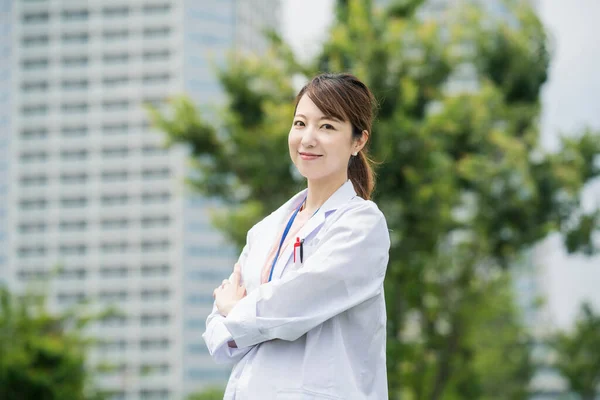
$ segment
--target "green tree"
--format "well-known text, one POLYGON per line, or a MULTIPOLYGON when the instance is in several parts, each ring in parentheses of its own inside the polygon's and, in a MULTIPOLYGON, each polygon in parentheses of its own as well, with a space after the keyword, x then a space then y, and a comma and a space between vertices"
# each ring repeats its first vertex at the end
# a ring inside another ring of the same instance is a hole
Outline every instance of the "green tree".
POLYGON ((222 400, 224 395, 224 390, 219 387, 212 387, 204 390, 200 392, 190 395, 186 400, 222 400))
POLYGON ((11 293, 6 289, 0 286, 0 398, 6 400, 61 400, 65 399, 80 400, 102 399, 103 397, 91 388, 92 371, 85 365, 87 349, 92 342, 81 333, 84 327, 98 316, 79 314, 75 309, 56 315, 48 313, 43 296, 28 294, 20 296, 11 293))
POLYGON ((571 391, 579 395, 582 400, 594 400, 599 392, 600 380, 600 314, 594 311, 589 303, 584 303, 581 308, 580 316, 575 323, 574 329, 570 332, 561 332, 556 334, 551 346, 556 354, 556 360, 554 366, 566 380, 571 391))
POLYGON ((287 134, 291 124, 295 92, 291 77, 310 77, 320 71, 351 71, 367 83, 381 103, 369 145, 372 158, 380 162, 375 199, 387 218, 393 241, 385 284, 388 314, 388 373, 391 398, 414 399, 524 399, 531 371, 522 324, 512 302, 511 290, 489 290, 502 283, 516 258, 552 232, 563 233, 569 250, 593 253, 592 233, 598 226, 599 212, 585 214, 580 207, 580 189, 600 172, 594 160, 600 151, 599 133, 586 131, 562 139, 561 152, 545 153, 539 143, 540 90, 545 81, 550 58, 545 31, 534 12, 521 2, 507 0, 504 18, 489 16, 474 6, 452 8, 443 19, 422 19, 415 16, 423 0, 399 0, 380 8, 365 0, 337 1, 335 18, 322 49, 313 60, 302 64, 278 35, 270 32, 271 48, 266 56, 232 56, 230 63, 217 73, 228 100, 215 122, 202 116, 187 97, 174 98, 167 113, 149 108, 155 126, 166 133, 168 144, 188 144, 197 173, 190 182, 205 195, 218 198, 230 207, 215 215, 215 224, 236 244, 242 247, 248 229, 306 184, 294 173, 287 150, 287 134), (505 333, 503 340, 486 342, 490 325, 505 333), (502 365, 503 371, 492 384, 485 366, 502 365), (495 298, 506 303, 506 309, 495 308, 495 298), (512 354, 512 362, 505 362, 504 354, 512 354), (508 395, 497 391, 510 388, 508 395))

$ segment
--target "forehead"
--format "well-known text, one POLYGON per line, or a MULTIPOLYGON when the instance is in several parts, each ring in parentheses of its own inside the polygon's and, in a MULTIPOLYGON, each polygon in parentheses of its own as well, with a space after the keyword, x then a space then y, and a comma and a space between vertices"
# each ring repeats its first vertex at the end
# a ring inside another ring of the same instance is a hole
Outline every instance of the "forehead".
POLYGON ((304 94, 299 101, 296 110, 296 114, 302 114, 309 118, 315 117, 319 118, 325 115, 316 105, 308 95, 304 94))

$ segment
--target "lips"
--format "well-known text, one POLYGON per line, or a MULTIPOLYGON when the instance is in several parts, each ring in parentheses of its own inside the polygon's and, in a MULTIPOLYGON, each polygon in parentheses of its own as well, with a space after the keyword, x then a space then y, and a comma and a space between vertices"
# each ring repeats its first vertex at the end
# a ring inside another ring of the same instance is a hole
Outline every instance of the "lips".
POLYGON ((299 153, 299 154, 302 160, 314 160, 322 156, 320 155, 312 153, 300 152, 299 153))

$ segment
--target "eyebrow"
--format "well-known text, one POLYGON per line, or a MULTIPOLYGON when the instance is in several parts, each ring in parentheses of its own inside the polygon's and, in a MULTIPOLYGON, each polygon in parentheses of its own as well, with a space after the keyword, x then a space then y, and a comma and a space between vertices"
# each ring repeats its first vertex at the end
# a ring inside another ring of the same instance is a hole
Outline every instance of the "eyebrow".
MULTIPOLYGON (((333 116, 329 115, 326 115, 322 117, 318 120, 324 120, 324 119, 338 122, 342 122, 341 120, 333 116)), ((296 114, 295 117, 301 117, 305 119, 309 119, 303 114, 296 114)))

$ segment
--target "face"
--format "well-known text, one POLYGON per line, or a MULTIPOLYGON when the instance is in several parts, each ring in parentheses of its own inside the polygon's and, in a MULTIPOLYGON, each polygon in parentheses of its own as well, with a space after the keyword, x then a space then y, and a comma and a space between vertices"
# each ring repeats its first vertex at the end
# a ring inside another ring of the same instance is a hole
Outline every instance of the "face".
MULTIPOLYGON (((352 153, 361 150, 364 145, 363 138, 359 140, 352 140, 352 124, 348 121, 341 121, 331 116, 325 115, 314 103, 306 93, 299 101, 288 138, 290 155, 293 162, 303 176, 310 180, 337 179, 345 181, 347 177, 348 162, 352 153)), ((366 130, 363 134, 366 143, 366 130)))

